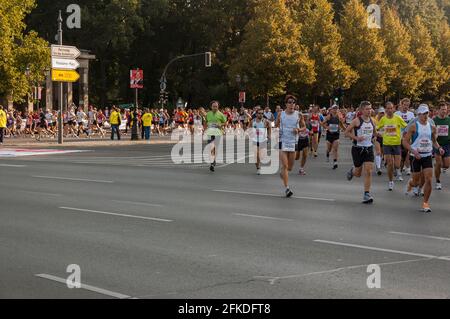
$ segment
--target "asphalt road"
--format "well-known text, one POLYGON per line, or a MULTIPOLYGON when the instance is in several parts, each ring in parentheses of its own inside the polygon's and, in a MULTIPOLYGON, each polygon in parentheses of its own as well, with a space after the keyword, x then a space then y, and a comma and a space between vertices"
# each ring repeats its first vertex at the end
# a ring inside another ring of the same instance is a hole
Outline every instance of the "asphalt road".
POLYGON ((350 167, 349 145, 347 141, 341 150, 341 167, 335 172, 325 161, 322 148, 319 158, 310 160, 307 166, 307 176, 291 175, 291 185, 296 198, 286 199, 281 196, 283 191, 278 175, 256 176, 253 164, 219 164, 215 173, 211 173, 205 164, 174 165, 169 158, 172 145, 149 145, 71 148, 88 152, 14 158, 0 158, 0 298, 450 298, 450 222, 450 173, 443 177, 444 191, 432 193, 432 212, 429 216, 419 212, 420 199, 406 197, 403 192, 405 183, 397 184, 394 192, 387 192, 387 176, 374 177, 374 205, 362 205, 362 180, 347 181, 344 174, 350 167), (66 285, 67 267, 72 264, 80 265, 82 289, 69 289, 66 285), (381 272, 381 288, 369 289, 367 267, 372 264, 379 264, 381 272))

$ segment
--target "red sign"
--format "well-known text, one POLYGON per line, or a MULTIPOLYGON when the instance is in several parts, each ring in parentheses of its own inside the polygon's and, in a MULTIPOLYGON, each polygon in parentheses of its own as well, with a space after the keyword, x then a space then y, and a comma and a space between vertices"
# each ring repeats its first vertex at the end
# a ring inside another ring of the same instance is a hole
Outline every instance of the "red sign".
POLYGON ((239 92, 239 103, 245 103, 246 101, 246 92, 239 92))
POLYGON ((144 77, 143 70, 138 69, 136 70, 130 70, 130 88, 139 89, 143 89, 144 87, 143 83, 144 79, 144 77))

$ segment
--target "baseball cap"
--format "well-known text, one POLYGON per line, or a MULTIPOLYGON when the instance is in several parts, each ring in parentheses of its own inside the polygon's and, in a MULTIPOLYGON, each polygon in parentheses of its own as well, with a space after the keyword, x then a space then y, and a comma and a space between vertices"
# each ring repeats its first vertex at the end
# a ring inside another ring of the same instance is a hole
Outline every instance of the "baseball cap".
POLYGON ((333 109, 334 108, 338 109, 340 107, 336 104, 334 104, 330 107, 333 109))
POLYGON ((429 108, 427 104, 421 104, 417 110, 417 114, 422 114, 429 113, 429 108))
POLYGON ((385 113, 385 108, 384 107, 380 107, 378 110, 378 113, 385 113))

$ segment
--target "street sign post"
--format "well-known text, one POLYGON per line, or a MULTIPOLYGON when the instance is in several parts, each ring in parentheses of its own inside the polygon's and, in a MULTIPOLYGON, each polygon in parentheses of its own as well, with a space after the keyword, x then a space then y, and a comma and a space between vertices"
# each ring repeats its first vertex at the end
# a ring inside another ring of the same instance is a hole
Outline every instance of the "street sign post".
POLYGON ((239 91, 239 103, 240 103, 244 104, 246 101, 246 92, 241 91, 240 93, 239 91))
POLYGON ((138 107, 138 89, 143 89, 144 87, 143 80, 144 82, 144 74, 143 70, 139 69, 134 69, 136 70, 130 70, 130 88, 135 89, 135 105, 137 109, 138 107))
POLYGON ((59 11, 58 24, 58 33, 57 37, 58 45, 51 45, 51 57, 52 69, 51 71, 52 81, 59 82, 59 101, 58 124, 58 143, 61 144, 63 143, 63 82, 75 82, 80 78, 79 74, 75 71, 80 65, 76 58, 80 56, 81 54, 80 50, 73 46, 66 46, 62 45, 63 41, 62 36, 62 20, 61 11, 59 11))

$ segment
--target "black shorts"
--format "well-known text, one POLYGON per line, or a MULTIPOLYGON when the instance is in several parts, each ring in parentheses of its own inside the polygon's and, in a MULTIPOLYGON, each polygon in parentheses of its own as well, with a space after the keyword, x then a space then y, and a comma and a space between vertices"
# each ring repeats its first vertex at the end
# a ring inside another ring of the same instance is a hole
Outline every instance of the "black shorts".
POLYGON ((209 144, 215 141, 216 140, 216 136, 209 136, 208 139, 207 144, 209 144))
POLYGON ((239 123, 237 120, 233 120, 235 121, 232 121, 233 125, 235 125, 239 123))
POLYGON ((309 138, 302 138, 304 139, 299 138, 298 143, 296 149, 296 151, 301 152, 306 148, 310 147, 309 146, 309 138))
POLYGON ((389 155, 400 156, 402 152, 401 146, 400 145, 394 146, 388 145, 384 145, 383 147, 383 151, 384 155, 389 155))
POLYGON ((47 124, 45 123, 41 123, 40 122, 39 127, 44 129, 47 128, 47 124))
POLYGON ((194 122, 189 122, 188 125, 193 126, 194 124, 194 122))
POLYGON ((98 124, 96 120, 94 120, 92 124, 93 125, 97 125, 98 124))
POLYGON ((336 141, 340 139, 340 135, 338 134, 333 134, 327 133, 326 138, 327 141, 332 144, 336 141))
POLYGON ((85 124, 82 122, 78 122, 78 123, 79 126, 83 126, 85 124))
MULTIPOLYGON (((450 144, 446 144, 448 145, 441 145, 441 146, 444 150, 445 152, 443 156, 442 154, 442 158, 445 158, 450 157, 450 144)), ((435 155, 440 156, 440 153, 438 149, 434 149, 434 153, 435 155)))
POLYGON ((352 155, 354 166, 357 168, 361 167, 364 163, 369 162, 373 163, 375 158, 374 154, 374 150, 373 146, 369 147, 361 147, 353 146, 352 149, 352 155))
POLYGON ((422 170, 426 169, 433 168, 433 160, 432 156, 424 157, 418 160, 414 156, 410 156, 411 167, 411 171, 414 173, 420 173, 422 170))

